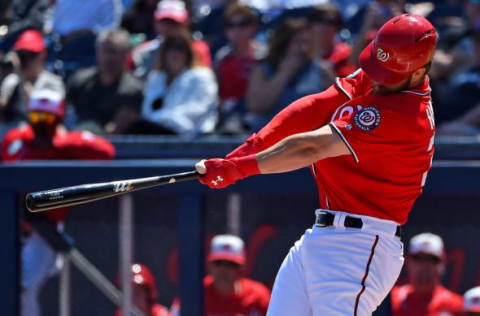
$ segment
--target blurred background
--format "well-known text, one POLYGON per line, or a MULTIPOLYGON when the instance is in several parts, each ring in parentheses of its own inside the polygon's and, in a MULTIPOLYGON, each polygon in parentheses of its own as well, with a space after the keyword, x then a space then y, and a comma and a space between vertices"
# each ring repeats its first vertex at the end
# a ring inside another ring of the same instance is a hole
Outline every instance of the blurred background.
MULTIPOLYGON (((205 309, 203 275, 215 276, 215 266, 208 260, 212 237, 223 233, 242 238, 243 263, 225 266, 236 270, 239 277, 255 281, 266 300, 283 257, 305 229, 312 226, 317 200, 315 185, 307 169, 280 176, 255 177, 221 193, 207 190, 192 181, 144 191, 122 197, 40 214, 27 214, 22 201, 26 192, 76 184, 165 174, 191 170, 197 159, 225 155, 268 122, 277 113, 296 98, 324 90, 338 78, 356 71, 358 54, 374 37, 379 27, 393 16, 406 12, 426 16, 437 29, 439 39, 430 74, 437 135, 435 161, 422 197, 417 201, 402 235, 410 261, 409 240, 417 234, 429 232, 442 238, 440 253, 425 251, 432 271, 431 286, 459 294, 443 305, 430 298, 423 298, 430 315, 462 315, 463 293, 480 284, 480 250, 478 246, 480 211, 480 0, 409 1, 395 0, 67 0, 2 0, 0 7, 0 138, 2 142, 0 173, 0 203, 3 207, 0 217, 1 255, 5 281, 0 284, 0 297, 5 298, 3 315, 119 315, 136 305, 128 315, 215 315, 205 309)), ((374 315, 418 315, 397 309, 396 300, 389 297, 374 315)), ((397 286, 415 284, 415 275, 405 266, 397 286)), ((261 308, 224 315, 263 315, 261 308)))

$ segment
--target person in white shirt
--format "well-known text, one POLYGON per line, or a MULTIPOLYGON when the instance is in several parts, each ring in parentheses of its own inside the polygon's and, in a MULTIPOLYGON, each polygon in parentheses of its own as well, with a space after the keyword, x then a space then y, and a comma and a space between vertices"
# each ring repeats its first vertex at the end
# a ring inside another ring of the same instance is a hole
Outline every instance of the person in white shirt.
POLYGON ((166 134, 195 135, 208 133, 212 131, 217 120, 218 88, 214 73, 210 68, 197 66, 196 56, 192 48, 192 42, 187 32, 180 30, 166 37, 157 55, 154 68, 147 77, 144 100, 142 106, 142 120, 136 123, 130 132, 138 134, 166 134))

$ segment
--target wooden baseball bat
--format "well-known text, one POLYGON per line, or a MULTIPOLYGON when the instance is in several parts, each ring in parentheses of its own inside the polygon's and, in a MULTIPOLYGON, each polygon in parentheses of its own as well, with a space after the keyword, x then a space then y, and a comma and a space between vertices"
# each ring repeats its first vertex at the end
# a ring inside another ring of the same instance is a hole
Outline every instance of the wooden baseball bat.
POLYGON ((197 179, 201 175, 196 171, 186 172, 168 175, 134 179, 115 181, 100 183, 84 184, 73 186, 35 192, 27 194, 25 199, 27 208, 30 212, 40 212, 52 209, 69 206, 82 204, 123 194, 134 191, 182 181, 197 179))

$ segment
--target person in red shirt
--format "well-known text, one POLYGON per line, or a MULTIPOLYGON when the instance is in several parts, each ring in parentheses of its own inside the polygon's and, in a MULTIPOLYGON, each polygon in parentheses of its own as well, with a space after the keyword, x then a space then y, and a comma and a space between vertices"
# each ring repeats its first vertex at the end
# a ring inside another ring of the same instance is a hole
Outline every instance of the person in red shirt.
POLYGON ((463 306, 463 300, 461 296, 448 290, 441 285, 441 278, 443 274, 445 266, 445 256, 443 242, 439 236, 429 233, 423 233, 413 237, 410 241, 409 248, 409 254, 407 260, 407 268, 409 280, 409 284, 394 287, 391 292, 392 310, 392 316, 449 316, 459 315, 463 306))
POLYGON ((219 84, 219 89, 221 122, 218 130, 226 133, 231 132, 242 132, 242 127, 241 117, 246 111, 244 100, 251 71, 259 62, 266 55, 267 49, 266 45, 254 40, 258 27, 258 17, 251 8, 245 5, 237 3, 233 3, 227 7, 223 17, 228 44, 220 49, 215 56, 215 67, 219 84))
POLYGON ((201 175, 200 182, 212 188, 224 188, 244 178, 258 174, 282 173, 310 166, 318 186, 320 208, 316 212, 316 222, 291 249, 281 266, 276 278, 267 315, 271 316, 296 315, 370 315, 384 299, 395 283, 403 265, 403 245, 400 239, 400 225, 405 224, 414 202, 421 193, 432 161, 435 129, 428 76, 428 72, 435 49, 437 37, 433 25, 421 16, 406 14, 391 19, 380 28, 374 40, 360 53, 359 62, 362 68, 345 78, 337 78, 334 85, 323 92, 303 97, 291 104, 274 117, 265 127, 224 158, 201 160, 195 167, 201 175))
MULTIPOLYGON (((157 303, 157 290, 154 278, 152 273, 148 267, 142 264, 136 263, 131 265, 132 281, 132 304, 138 308, 146 316, 171 316, 167 308, 157 303)), ((114 316, 122 316, 122 309, 117 309, 114 316)))
POLYGON ((339 41, 336 39, 338 32, 342 29, 343 21, 340 11, 334 4, 328 3, 324 3, 311 10, 311 11, 308 15, 308 19, 312 33, 312 37, 316 60, 327 60, 332 66, 337 77, 346 77, 357 69, 355 66, 350 60, 350 56, 352 52, 352 47, 344 41, 339 41))
MULTIPOLYGON (((270 292, 263 284, 241 276, 243 267, 245 263, 244 243, 239 237, 231 235, 217 235, 212 240, 210 253, 208 257, 208 267, 209 273, 204 280, 205 302, 205 316, 259 316, 266 315, 268 305, 270 297, 270 292)), ((171 312, 173 316, 180 316, 180 303, 177 298, 172 305, 171 312)))
POLYGON ((464 304, 463 308, 464 316, 480 316, 480 286, 478 286, 471 289, 466 292, 465 293, 463 297, 464 299, 464 304))
MULTIPOLYGON (((108 160, 113 159, 115 152, 113 145, 107 140, 87 132, 68 132, 61 124, 65 111, 63 91, 46 88, 33 91, 27 106, 28 123, 7 132, 2 142, 2 159, 4 163, 29 160, 108 160)), ((37 228, 42 229, 42 235, 27 223, 22 221, 22 274, 21 278, 22 290, 22 315, 35 316, 40 314, 40 308, 37 298, 40 290, 45 281, 58 270, 55 266, 56 254, 55 250, 62 251, 62 249, 52 249, 57 247, 55 240, 48 237, 54 235, 63 229, 68 210, 66 207, 55 211, 39 214, 32 218, 37 224, 37 228)))

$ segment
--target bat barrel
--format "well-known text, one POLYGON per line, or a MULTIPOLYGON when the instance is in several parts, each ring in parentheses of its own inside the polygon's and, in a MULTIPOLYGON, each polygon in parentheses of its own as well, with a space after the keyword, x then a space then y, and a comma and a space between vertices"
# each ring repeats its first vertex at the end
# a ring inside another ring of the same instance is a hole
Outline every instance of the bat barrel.
POLYGON ((161 176, 115 181, 104 183, 100 183, 86 184, 50 190, 35 192, 27 194, 25 201, 27 209, 31 212, 39 212, 51 209, 76 205, 124 194, 132 191, 149 188, 160 185, 171 184, 177 182, 196 179, 200 176, 196 171, 161 176))

